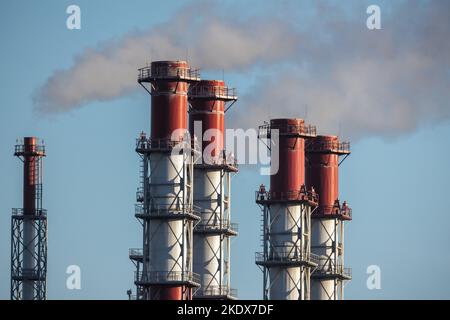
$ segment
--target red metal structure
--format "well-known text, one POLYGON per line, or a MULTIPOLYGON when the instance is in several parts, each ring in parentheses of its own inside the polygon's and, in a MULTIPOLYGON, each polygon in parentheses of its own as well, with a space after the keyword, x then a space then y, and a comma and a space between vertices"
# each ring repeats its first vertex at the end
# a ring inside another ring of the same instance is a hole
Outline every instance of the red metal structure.
POLYGON ((172 133, 176 130, 187 129, 187 111, 188 105, 187 96, 190 81, 198 76, 190 69, 186 61, 157 61, 152 63, 150 69, 141 69, 140 78, 143 79, 153 77, 151 92, 151 139, 170 139, 172 133))
POLYGON ((339 199, 339 165, 343 160, 339 162, 339 156, 347 157, 350 153, 350 145, 346 142, 340 142, 337 136, 319 136, 307 142, 306 151, 307 158, 306 173, 306 185, 310 188, 314 188, 319 197, 319 205, 312 216, 312 252, 320 256, 319 265, 312 277, 312 298, 319 300, 329 300, 343 299, 343 293, 344 281, 351 280, 351 270, 344 267, 344 222, 352 219, 351 210, 345 201, 341 203, 339 199))
POLYGON ((308 163, 306 173, 306 179, 307 185, 314 188, 319 197, 319 206, 313 215, 314 217, 325 216, 339 215, 345 220, 351 220, 350 211, 341 211, 335 210, 339 207, 337 201, 339 198, 339 174, 340 156, 346 156, 350 154, 350 144, 347 142, 339 142, 338 136, 328 136, 320 135, 315 138, 310 140, 306 148, 308 163))
MULTIPOLYGON (((202 124, 202 135, 208 130, 216 130, 222 137, 213 136, 211 141, 214 145, 211 156, 216 157, 221 156, 216 152, 224 150, 224 146, 225 120, 225 104, 229 101, 235 101, 237 98, 234 89, 227 88, 223 80, 201 80, 198 84, 192 86, 189 92, 189 100, 191 105, 190 118, 190 128, 191 136, 194 136, 194 123, 197 122, 202 124)), ((203 148, 202 153, 207 144, 202 144, 203 148)))
POLYGON ((194 272, 199 274, 201 287, 195 292, 194 299, 235 299, 236 291, 230 287, 230 236, 237 236, 237 225, 231 222, 231 173, 237 172, 237 165, 230 155, 226 154, 224 148, 224 123, 225 111, 232 107, 224 108, 227 102, 234 103, 237 99, 234 89, 227 88, 223 80, 202 80, 190 88, 189 92, 190 112, 190 128, 191 136, 195 136, 202 145, 201 151, 202 155, 194 165, 194 205, 198 208, 201 219, 194 229, 194 272))
POLYGON ((24 214, 31 215, 35 213, 36 207, 36 192, 38 183, 37 168, 37 162, 39 157, 45 156, 45 153, 38 149, 35 137, 25 137, 24 139, 23 152, 16 152, 16 155, 20 155, 23 156, 24 171, 23 178, 23 202, 24 214))
POLYGON ((277 173, 270 177, 270 189, 272 193, 277 194, 286 193, 295 190, 299 190, 304 185, 305 175, 304 165, 305 163, 305 153, 304 149, 305 143, 305 138, 310 138, 309 132, 305 132, 304 119, 272 119, 270 123, 270 129, 273 130, 278 129, 280 134, 279 147, 279 161, 280 165, 277 173))

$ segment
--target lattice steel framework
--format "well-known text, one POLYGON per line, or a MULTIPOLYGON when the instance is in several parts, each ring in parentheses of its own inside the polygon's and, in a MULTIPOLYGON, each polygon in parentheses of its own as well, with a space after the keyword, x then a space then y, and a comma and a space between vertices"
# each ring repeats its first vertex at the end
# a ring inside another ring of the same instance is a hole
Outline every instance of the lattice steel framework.
POLYGON ((293 284, 294 296, 297 296, 299 300, 310 300, 310 277, 319 263, 317 255, 311 253, 311 213, 314 209, 316 205, 316 199, 305 190, 299 192, 297 198, 285 199, 272 199, 270 192, 256 191, 256 203, 260 206, 262 213, 261 229, 262 233, 262 243, 263 251, 256 253, 255 258, 256 264, 260 267, 263 272, 263 296, 264 300, 274 299, 270 294, 271 288, 277 285, 277 282, 288 281, 293 284), (273 238, 280 234, 290 236, 294 241, 284 246, 273 240, 273 238), (282 218, 290 227, 282 232, 272 229, 273 224, 282 218))
POLYGON ((231 237, 236 236, 238 232, 238 228, 237 224, 231 222, 231 175, 237 171, 237 163, 227 163, 225 159, 222 164, 199 164, 195 165, 196 176, 201 175, 203 179, 207 183, 210 190, 212 190, 208 197, 202 198, 195 198, 194 202, 200 211, 201 220, 194 229, 197 238, 195 245, 201 245, 206 247, 206 251, 205 255, 211 258, 206 261, 200 261, 204 268, 208 270, 208 279, 203 285, 194 295, 194 299, 235 299, 237 295, 237 290, 231 288, 230 257, 231 253, 230 246, 231 237), (217 174, 220 178, 216 181, 209 176, 211 172, 217 174), (217 241, 219 245, 212 243, 217 241))
POLYGON ((331 218, 313 218, 313 224, 315 224, 315 231, 324 234, 326 238, 322 245, 311 245, 312 252, 320 252, 317 268, 312 276, 312 281, 317 283, 326 300, 344 300, 344 287, 347 281, 351 280, 352 277, 351 268, 345 267, 344 260, 344 229, 345 217, 351 217, 351 209, 344 209, 337 203, 335 208, 336 212, 336 216, 331 218), (327 285, 326 282, 332 282, 332 286, 327 285))

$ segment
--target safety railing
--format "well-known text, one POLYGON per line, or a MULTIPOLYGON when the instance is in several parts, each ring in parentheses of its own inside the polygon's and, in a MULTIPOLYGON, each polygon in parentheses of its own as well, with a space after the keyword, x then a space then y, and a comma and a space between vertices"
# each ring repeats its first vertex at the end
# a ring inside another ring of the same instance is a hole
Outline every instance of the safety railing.
POLYGON ((142 203, 135 204, 135 215, 138 216, 150 215, 151 216, 175 216, 181 214, 189 214, 193 215, 199 213, 200 207, 194 205, 188 204, 181 204, 176 201, 172 204, 158 204, 150 205, 147 213, 144 206, 142 203))
POLYGON ((317 134, 317 130, 315 126, 311 125, 288 125, 290 124, 283 125, 271 126, 271 124, 265 124, 258 127, 258 136, 262 138, 270 138, 272 130, 278 130, 280 135, 290 135, 294 136, 297 135, 307 137, 315 137, 317 134))
POLYGON ((147 137, 143 131, 136 140, 136 151, 146 151, 154 149, 172 149, 176 147, 182 149, 186 150, 190 150, 193 152, 200 152, 200 146, 195 136, 190 139, 189 133, 186 131, 184 136, 180 136, 176 139, 168 138, 155 138, 147 137))
POLYGON ((228 219, 223 219, 222 221, 218 220, 219 221, 207 222, 200 222, 200 223, 196 225, 195 230, 198 231, 202 231, 223 230, 228 230, 236 232, 238 232, 238 225, 239 224, 230 222, 228 219))
POLYGON ((352 218, 352 209, 346 205, 336 205, 332 206, 320 206, 314 211, 313 216, 316 215, 316 216, 321 215, 319 216, 334 215, 341 216, 344 218, 352 218))
POLYGON ((39 268, 32 269, 18 268, 14 268, 12 271, 11 275, 13 279, 26 279, 35 280, 44 279, 46 276, 45 271, 41 270, 37 269, 39 268))
POLYGON ((132 257, 142 257, 143 255, 143 249, 141 248, 130 248, 129 251, 129 256, 132 257))
POLYGON ((208 85, 195 85, 190 88, 188 94, 189 98, 214 98, 230 100, 236 100, 237 96, 236 89, 232 88, 218 86, 208 85))
POLYGON ((40 217, 45 218, 47 215, 47 210, 45 209, 34 209, 33 212, 25 213, 23 208, 13 208, 12 211, 12 216, 15 217, 22 217, 27 216, 40 217))
POLYGON ((27 153, 32 155, 41 156, 45 155, 45 146, 43 145, 39 145, 39 144, 31 146, 26 146, 22 144, 17 144, 19 145, 15 145, 15 150, 14 154, 17 155, 27 154, 27 153))
POLYGON ((180 138, 176 140, 170 139, 157 139, 147 138, 146 136, 142 136, 136 139, 136 151, 141 153, 151 151, 168 150, 172 150, 176 148, 179 150, 179 153, 184 152, 198 153, 200 149, 196 141, 195 141, 180 137, 180 138))
POLYGON ((227 286, 208 286, 204 288, 202 287, 200 288, 196 291, 195 296, 199 297, 216 296, 226 296, 237 297, 237 293, 238 293, 237 289, 231 288, 227 286))
POLYGON ((196 284, 200 282, 200 275, 193 272, 187 271, 146 271, 148 272, 140 271, 135 271, 135 281, 142 283, 157 283, 180 282, 190 282, 196 284))
POLYGON ((315 273, 322 275, 342 275, 347 277, 351 277, 352 275, 352 269, 347 267, 345 267, 340 263, 336 264, 331 260, 327 258, 320 257, 318 260, 318 266, 316 270, 315 269, 315 273))
POLYGON ((215 157, 207 157, 203 156, 203 158, 199 158, 195 163, 197 165, 208 165, 227 166, 231 166, 236 168, 238 167, 238 163, 237 158, 231 153, 227 153, 229 154, 223 154, 219 156, 215 157))
POLYGON ((149 81, 155 79, 164 79, 185 80, 189 80, 200 81, 200 76, 198 69, 194 69, 183 67, 169 67, 171 66, 155 67, 153 68, 150 66, 138 69, 139 74, 138 75, 138 81, 141 82, 149 81))
POLYGON ((172 149, 176 147, 177 146, 181 146, 180 144, 186 143, 186 147, 190 147, 189 143, 184 142, 182 139, 177 140, 165 139, 140 138, 139 138, 137 139, 136 140, 136 149, 139 150, 165 149, 172 149))
POLYGON ((317 264, 319 263, 320 256, 312 253, 306 253, 294 247, 278 247, 273 249, 268 252, 267 257, 265 256, 264 252, 255 252, 255 260, 257 263, 272 262, 297 262, 301 261, 310 262, 317 264))
POLYGON ((279 192, 271 191, 265 191, 259 190, 255 192, 255 198, 256 202, 273 201, 309 201, 317 203, 318 201, 318 195, 313 192, 304 190, 294 191, 279 192))
POLYGON ((350 153, 350 142, 327 141, 322 142, 316 141, 310 141, 312 142, 306 144, 306 152, 324 152, 345 153, 350 153))
POLYGON ((136 201, 139 202, 143 202, 144 200, 144 189, 142 187, 138 187, 140 188, 137 188, 136 195, 136 201))
POLYGON ((343 275, 347 276, 348 277, 352 277, 352 269, 350 268, 343 268, 343 275))

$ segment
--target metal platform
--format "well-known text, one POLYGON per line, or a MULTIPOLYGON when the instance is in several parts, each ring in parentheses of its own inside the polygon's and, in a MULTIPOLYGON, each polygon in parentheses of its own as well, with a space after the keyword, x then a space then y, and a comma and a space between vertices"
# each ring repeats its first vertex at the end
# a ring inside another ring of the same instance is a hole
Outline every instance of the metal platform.
POLYGON ((207 288, 199 288, 196 292, 194 298, 194 300, 236 300, 237 298, 237 289, 231 288, 227 286, 210 286, 207 288))
POLYGON ((236 223, 232 223, 226 220, 224 220, 220 223, 200 223, 196 225, 194 229, 194 233, 217 234, 224 234, 230 236, 237 236, 238 234, 238 224, 236 223))
POLYGON ((189 90, 188 95, 189 99, 210 99, 226 101, 234 101, 238 99, 237 93, 235 88, 222 87, 218 86, 204 85, 193 85, 189 90))
POLYGON ((279 130, 279 136, 297 138, 312 138, 317 136, 317 130, 315 126, 311 125, 300 125, 302 126, 294 125, 286 125, 282 128, 274 127, 269 124, 265 124, 258 127, 258 138, 263 138, 270 139, 272 135, 272 130, 279 130))
POLYGON ((200 276, 196 273, 184 271, 151 271, 147 272, 141 271, 135 271, 135 285, 148 286, 154 285, 163 286, 165 285, 170 286, 180 286, 182 285, 190 287, 200 287, 200 276))
POLYGON ((140 204, 135 204, 135 217, 140 219, 149 220, 160 220, 164 219, 171 220, 179 220, 184 219, 196 221, 200 221, 200 218, 196 212, 193 205, 188 208, 178 207, 171 207, 169 208, 165 207, 161 207, 149 208, 148 212, 145 211, 144 206, 140 204))
POLYGON ((310 191, 304 191, 299 190, 299 191, 280 192, 260 191, 255 191, 255 200, 257 204, 265 205, 269 205, 273 203, 279 203, 298 204, 307 203, 314 207, 317 206, 318 200, 318 196, 310 191))
POLYGON ((341 267, 333 268, 323 268, 319 267, 312 273, 311 278, 318 279, 336 279, 336 278, 340 280, 351 280, 352 278, 352 269, 350 268, 339 268, 341 267))
POLYGON ((316 254, 302 255, 301 254, 297 255, 278 253, 270 255, 265 256, 264 252, 255 252, 255 264, 267 267, 280 266, 301 266, 318 267, 319 257, 316 254))
POLYGON ((189 82, 194 81, 200 81, 200 74, 198 69, 194 69, 179 67, 175 68, 153 69, 149 66, 141 68, 138 69, 138 82, 140 83, 158 81, 156 80, 179 81, 185 81, 189 82))

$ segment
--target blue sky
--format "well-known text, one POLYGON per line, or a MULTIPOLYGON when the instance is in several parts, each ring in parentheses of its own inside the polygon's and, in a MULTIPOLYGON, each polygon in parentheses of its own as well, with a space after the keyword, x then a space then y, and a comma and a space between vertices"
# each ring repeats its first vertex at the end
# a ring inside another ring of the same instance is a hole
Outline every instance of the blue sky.
MULTIPOLYGON (((72 70, 87 49, 102 50, 97 46, 105 41, 120 41, 124 35, 150 29, 159 24, 165 26, 181 8, 193 6, 200 16, 202 4, 182 1, 95 1, 3 1, 0 12, 0 33, 2 41, 0 88, 0 299, 9 299, 10 216, 12 207, 21 207, 21 162, 12 155, 16 138, 33 135, 43 138, 47 147, 44 171, 44 205, 49 215, 48 299, 126 299, 126 289, 133 287, 133 265, 128 259, 128 248, 140 246, 141 230, 133 211, 140 159, 134 151, 134 139, 141 130, 150 130, 150 97, 134 82, 135 90, 69 107, 67 112, 41 113, 33 101, 38 89, 43 87, 56 70, 72 70), (82 29, 71 31, 66 28, 66 7, 74 2, 82 8, 82 29), (72 264, 80 265, 82 272, 82 290, 67 290, 65 269, 72 264)), ((346 287, 346 299, 375 299, 450 298, 450 258, 448 254, 450 217, 446 199, 450 174, 447 164, 450 154, 448 139, 450 132, 448 97, 440 91, 431 91, 426 82, 415 97, 415 83, 406 81, 403 86, 377 90, 379 102, 399 102, 405 109, 400 122, 380 104, 381 115, 373 108, 364 110, 366 118, 376 115, 361 127, 354 124, 364 118, 337 119, 345 138, 352 138, 352 154, 341 166, 341 199, 347 199, 353 208, 354 220, 346 227, 346 261, 353 270, 353 279, 346 287), (366 286, 366 267, 373 264, 381 266, 381 290, 368 290, 366 286), (401 91, 406 98, 391 95, 392 91, 401 91), (414 101, 430 101, 425 108, 414 101)), ((298 84, 307 83, 308 112, 311 122, 326 116, 326 100, 313 104, 309 94, 318 88, 308 83, 321 83, 334 73, 336 64, 354 67, 351 61, 360 59, 349 49, 342 51, 336 47, 337 54, 329 53, 330 73, 319 68, 317 59, 306 59, 300 63, 293 58, 295 52, 285 56, 290 47, 275 52, 280 56, 257 55, 245 66, 241 60, 228 60, 225 52, 223 59, 230 68, 222 68, 205 59, 203 77, 222 77, 221 69, 225 69, 225 79, 232 86, 237 88, 241 98, 232 109, 236 117, 246 119, 257 113, 267 120, 283 107, 258 110, 259 102, 256 92, 271 91, 267 84, 277 80, 277 72, 293 70, 304 74, 298 84), (285 63, 273 61, 287 56, 285 63)), ((254 190, 269 178, 260 176, 257 166, 244 166, 233 181, 233 218, 239 225, 240 235, 232 243, 232 283, 239 291, 239 298, 261 298, 262 274, 254 263, 254 252, 259 250, 259 210, 253 199, 254 190)), ((316 17, 331 18, 338 13, 350 21, 360 21, 363 29, 366 16, 364 7, 377 2, 388 18, 405 2, 366 1, 345 3, 336 11, 314 6, 311 1, 272 3, 249 1, 237 7, 239 1, 220 1, 215 3, 219 12, 228 11, 238 25, 270 14, 272 19, 286 19, 295 31, 317 29, 318 35, 330 34, 325 43, 333 43, 336 37, 346 38, 339 33, 341 24, 332 24, 333 28, 325 33, 316 17)), ((449 83, 449 51, 440 52, 436 56, 446 77, 440 79, 447 88, 449 83)), ((403 34, 398 50, 415 49, 408 44, 425 40, 419 35, 403 34)), ((384 65, 387 57, 371 55, 367 65, 384 65)), ((306 113, 303 107, 293 106, 284 113, 301 117, 306 113)), ((76 82, 70 82, 70 72, 63 75, 68 78, 66 90, 77 91, 76 82)), ((345 84, 349 79, 337 76, 323 84, 332 87, 331 80, 338 80, 345 84)), ((410 17, 420 17, 420 8, 414 7, 410 17)), ((359 50, 357 54, 378 51, 377 47, 359 50)), ((188 48, 189 57, 195 60, 196 48, 188 48)), ((357 102, 370 98, 359 93, 357 102)), ((427 63, 421 70, 436 70, 427 63)), ((390 25, 385 24, 382 30, 388 35, 390 25)), ((350 109, 347 115, 358 114, 358 110, 350 109)), ((151 59, 143 56, 141 65, 151 59)), ((329 98, 340 97, 340 90, 329 98)), ((284 89, 275 87, 274 95, 284 89)), ((233 119, 232 125, 242 122, 233 119)), ((324 1, 328 6, 335 1, 324 1)))

